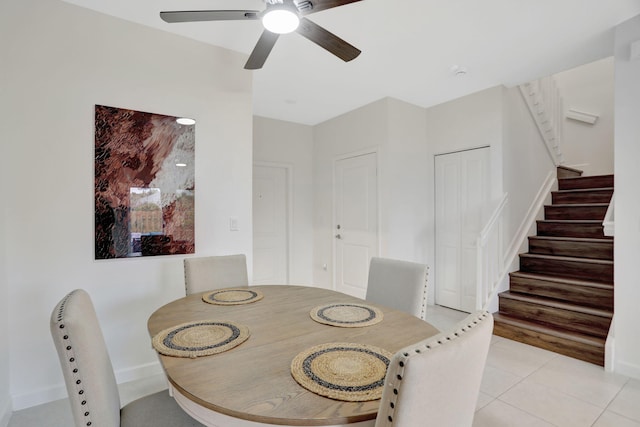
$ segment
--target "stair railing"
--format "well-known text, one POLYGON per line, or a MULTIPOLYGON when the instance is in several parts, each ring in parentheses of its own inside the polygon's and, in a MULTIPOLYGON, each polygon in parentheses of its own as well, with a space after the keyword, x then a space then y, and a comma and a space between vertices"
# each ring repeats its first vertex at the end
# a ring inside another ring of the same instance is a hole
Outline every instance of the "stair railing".
POLYGON ((476 255, 476 260, 477 264, 476 271, 477 276, 476 283, 476 309, 484 309, 494 291, 499 285, 505 274, 506 265, 505 260, 505 222, 504 218, 505 208, 509 201, 507 192, 505 193, 483 229, 478 236, 476 246, 477 250, 476 255))
POLYGON ((548 152, 555 165, 558 166, 564 163, 564 158, 561 149, 561 144, 563 136, 563 126, 564 112, 563 101, 558 87, 553 77, 549 76, 519 86, 524 99, 544 141, 548 152))

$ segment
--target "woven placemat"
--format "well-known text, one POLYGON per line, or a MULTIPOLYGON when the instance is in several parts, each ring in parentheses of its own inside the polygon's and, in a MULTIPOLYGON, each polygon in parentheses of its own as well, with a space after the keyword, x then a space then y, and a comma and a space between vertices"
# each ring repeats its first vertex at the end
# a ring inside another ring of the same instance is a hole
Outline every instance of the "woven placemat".
POLYGON ((362 304, 348 303, 337 303, 331 304, 321 305, 313 308, 310 313, 311 318, 317 322, 324 324, 340 327, 360 327, 369 326, 381 322, 383 318, 383 312, 375 307, 362 304))
POLYGON ((260 300, 264 297, 261 291, 245 288, 226 288, 203 294, 202 300, 208 303, 218 305, 238 305, 252 303, 260 300))
POLYGON ((225 321, 204 320, 185 323, 163 330, 154 336, 152 340, 153 347, 160 353, 167 356, 186 357, 193 358, 221 353, 237 346, 248 339, 250 335, 248 327, 233 322, 225 321))
POLYGON ((291 372, 294 379, 304 388, 319 395, 342 401, 369 401, 381 398, 386 373, 392 354, 385 350, 377 347, 363 344, 345 343, 329 343, 312 347, 298 354, 291 363, 291 372))

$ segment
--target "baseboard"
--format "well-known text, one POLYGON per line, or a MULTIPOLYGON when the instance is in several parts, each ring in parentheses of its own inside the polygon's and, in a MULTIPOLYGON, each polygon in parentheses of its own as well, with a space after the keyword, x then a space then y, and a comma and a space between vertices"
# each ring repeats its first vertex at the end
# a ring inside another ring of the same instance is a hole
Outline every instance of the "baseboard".
MULTIPOLYGON (((58 385, 19 395, 12 395, 13 410, 19 410, 46 403, 61 399, 67 398, 67 391, 64 382, 58 385)), ((163 373, 159 361, 150 363, 131 368, 123 369, 115 372, 116 381, 119 384, 142 379, 163 373)))
POLYGON ((147 364, 137 366, 133 368, 123 369, 115 372, 116 380, 118 384, 126 383, 128 382, 146 378, 164 373, 160 365, 159 361, 155 361, 147 364))
POLYGON ((12 408, 11 403, 10 401, 6 401, 4 405, 5 406, 0 413, 0 427, 6 427, 10 424, 9 423, 12 413, 12 408))
POLYGON ((607 338, 605 342, 605 363, 604 367, 606 372, 613 372, 615 368, 615 313, 611 321, 607 338))
POLYGON ((624 375, 628 377, 640 380, 640 365, 633 363, 629 363, 622 361, 616 361, 615 364, 614 372, 620 374, 624 375))

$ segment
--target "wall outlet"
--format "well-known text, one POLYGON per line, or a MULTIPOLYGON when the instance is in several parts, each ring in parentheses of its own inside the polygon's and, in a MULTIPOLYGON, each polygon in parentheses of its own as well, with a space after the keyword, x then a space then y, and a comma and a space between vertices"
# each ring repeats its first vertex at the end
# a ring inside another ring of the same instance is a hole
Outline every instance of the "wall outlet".
POLYGON ((229 221, 229 225, 230 231, 238 231, 238 221, 237 217, 230 217, 229 221))

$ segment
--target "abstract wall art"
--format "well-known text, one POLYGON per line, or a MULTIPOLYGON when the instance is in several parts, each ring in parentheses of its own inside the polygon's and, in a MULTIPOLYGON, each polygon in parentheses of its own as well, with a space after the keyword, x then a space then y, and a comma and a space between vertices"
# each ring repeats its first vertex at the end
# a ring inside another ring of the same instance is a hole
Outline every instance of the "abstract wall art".
POLYGON ((95 105, 95 259, 102 259, 195 253, 195 224, 194 211, 195 189, 195 124, 187 124, 175 117, 107 106, 95 105))

